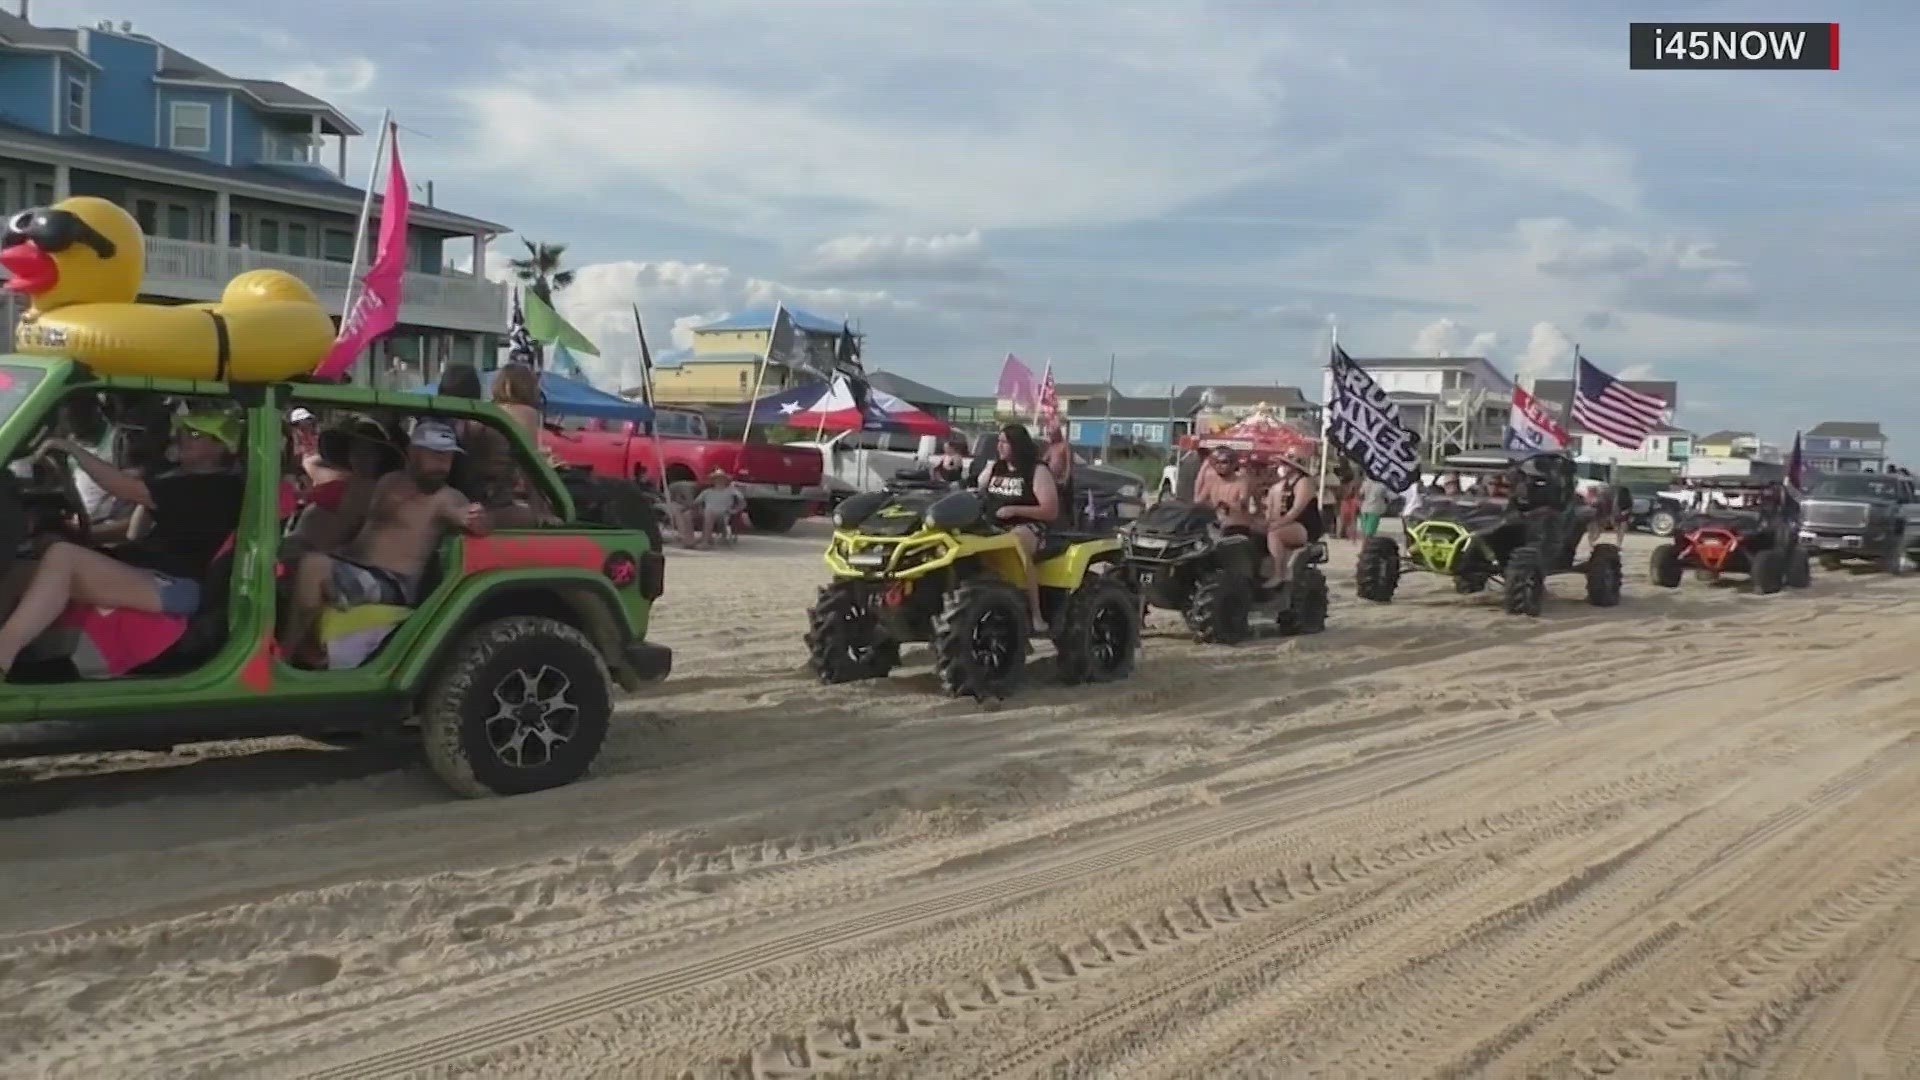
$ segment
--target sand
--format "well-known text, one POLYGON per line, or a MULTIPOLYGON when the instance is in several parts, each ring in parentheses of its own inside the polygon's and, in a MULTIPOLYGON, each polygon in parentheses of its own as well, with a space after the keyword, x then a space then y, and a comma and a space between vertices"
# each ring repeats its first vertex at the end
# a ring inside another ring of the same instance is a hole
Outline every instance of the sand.
POLYGON ((1628 599, 1615 610, 1588 609, 1569 578, 1536 623, 1415 576, 1392 607, 1351 598, 1351 545, 1336 547, 1331 629, 1316 638, 1203 649, 1157 612, 1137 676, 1121 685, 1073 691, 1038 677, 1022 697, 993 708, 936 698, 922 651, 883 683, 824 689, 802 669, 803 613, 822 577, 817 522, 786 538, 746 537, 734 552, 674 554, 655 632, 678 651, 673 679, 626 702, 593 778, 520 800, 457 801, 404 752, 326 749, 295 740, 0 764, 0 1077, 911 1077, 1920 1076, 1920 675, 1920 579, 1817 572, 1812 590, 1769 597, 1693 583, 1667 594, 1644 584, 1646 538, 1632 543, 1628 599))

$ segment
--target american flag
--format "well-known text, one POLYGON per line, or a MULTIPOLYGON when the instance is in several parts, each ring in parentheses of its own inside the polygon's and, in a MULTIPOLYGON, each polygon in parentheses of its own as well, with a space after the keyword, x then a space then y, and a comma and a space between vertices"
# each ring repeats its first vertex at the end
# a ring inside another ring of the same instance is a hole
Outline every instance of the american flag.
POLYGON ((1578 360, 1576 385, 1573 393, 1572 416, 1574 420, 1610 443, 1629 449, 1639 449, 1651 432, 1663 422, 1667 404, 1662 398, 1635 390, 1598 368, 1582 357, 1578 360))
POLYGON ((1052 368, 1049 360, 1039 389, 1036 410, 1036 419, 1043 428, 1059 419, 1060 411, 1052 368))
POLYGON ((509 363, 518 363, 537 367, 537 350, 528 330, 518 290, 516 290, 513 297, 508 329, 509 363))

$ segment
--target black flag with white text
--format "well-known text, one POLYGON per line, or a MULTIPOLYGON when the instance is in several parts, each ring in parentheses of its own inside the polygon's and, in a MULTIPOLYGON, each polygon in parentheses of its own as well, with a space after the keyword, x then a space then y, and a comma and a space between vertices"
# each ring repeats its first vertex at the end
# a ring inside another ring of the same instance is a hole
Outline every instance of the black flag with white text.
POLYGON ((1418 478, 1419 436, 1400 423, 1397 406, 1365 371, 1335 343, 1330 362, 1332 391, 1327 407, 1326 439, 1346 457, 1358 461, 1366 475, 1395 492, 1403 492, 1418 478))

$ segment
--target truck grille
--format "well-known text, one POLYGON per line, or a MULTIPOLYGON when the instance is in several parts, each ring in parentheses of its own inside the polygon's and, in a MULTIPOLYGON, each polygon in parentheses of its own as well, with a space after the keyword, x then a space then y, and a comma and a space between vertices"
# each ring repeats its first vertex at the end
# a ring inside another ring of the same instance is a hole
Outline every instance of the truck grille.
POLYGON ((1864 528, 1869 522, 1870 506, 1856 503, 1809 501, 1802 506, 1803 522, 1807 527, 1822 528, 1864 528))

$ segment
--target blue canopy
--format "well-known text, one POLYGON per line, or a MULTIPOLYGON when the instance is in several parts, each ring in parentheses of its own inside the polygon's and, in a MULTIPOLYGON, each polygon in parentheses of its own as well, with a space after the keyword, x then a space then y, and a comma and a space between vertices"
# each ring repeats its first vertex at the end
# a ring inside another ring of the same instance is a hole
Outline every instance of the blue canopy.
MULTIPOLYGON (((544 411, 549 414, 621 421, 646 422, 653 418, 653 410, 645 404, 604 392, 584 382, 568 378, 551 371, 542 371, 538 379, 544 399, 544 411)), ((489 391, 494 372, 481 372, 482 393, 489 391)), ((419 388, 416 393, 437 394, 438 384, 434 383, 419 388)))

